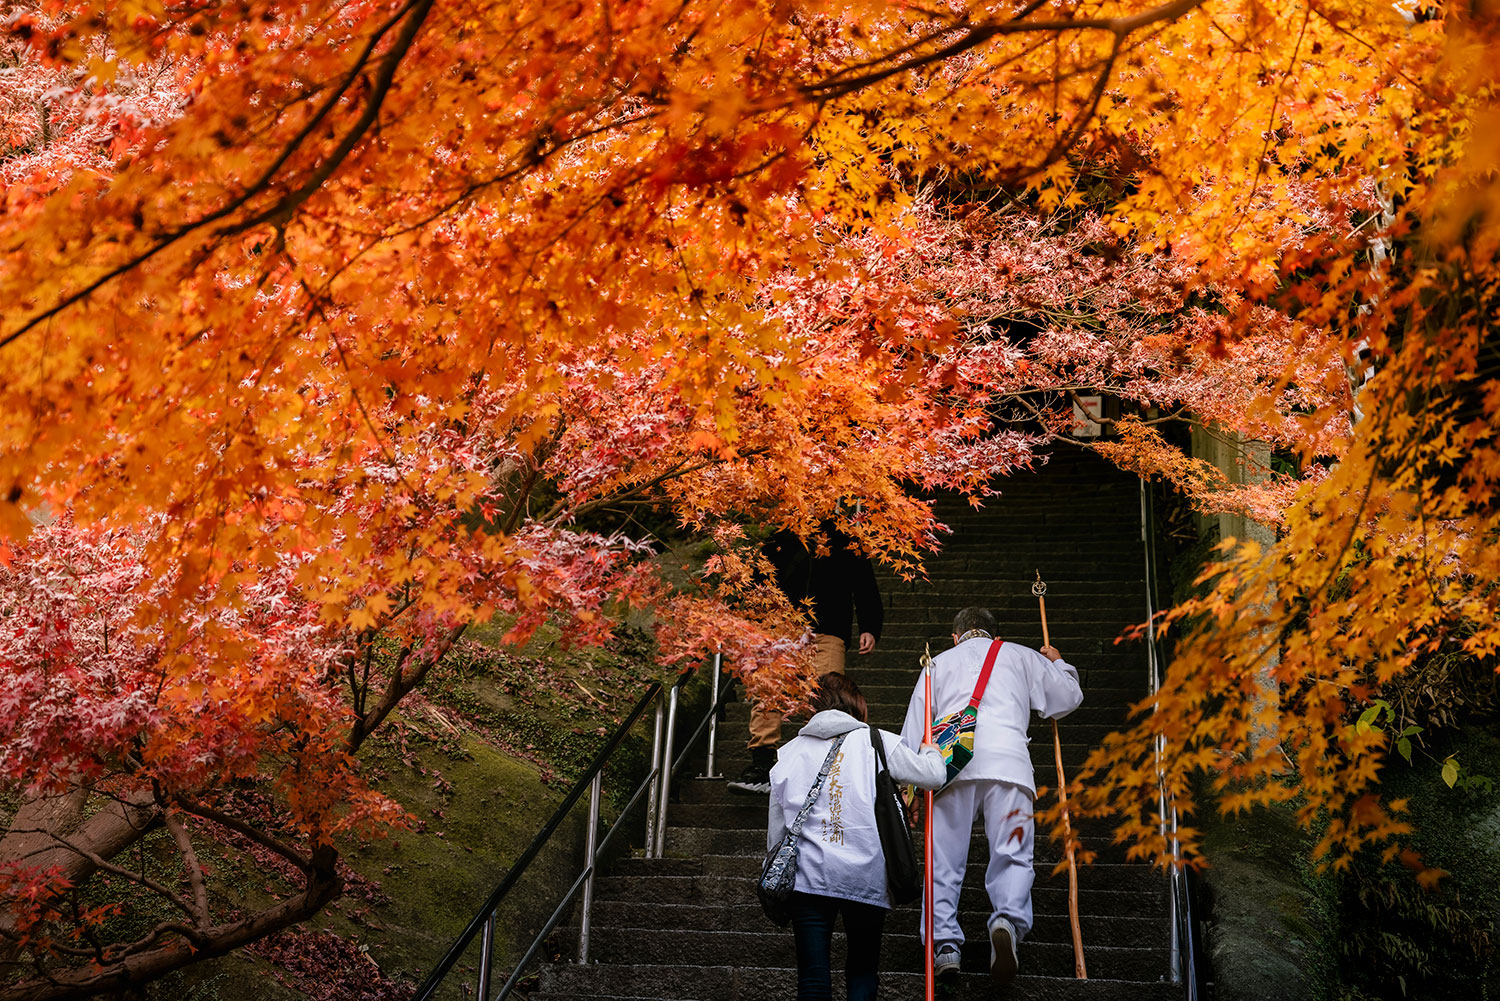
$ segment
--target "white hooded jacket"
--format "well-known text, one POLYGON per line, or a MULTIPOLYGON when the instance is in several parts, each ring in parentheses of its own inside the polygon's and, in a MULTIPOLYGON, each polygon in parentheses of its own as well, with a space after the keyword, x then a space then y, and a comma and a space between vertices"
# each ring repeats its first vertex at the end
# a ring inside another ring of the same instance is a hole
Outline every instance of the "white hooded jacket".
MULTIPOLYGON (((795 888, 802 892, 890 907, 883 854, 874 818, 875 756, 867 725, 842 711, 828 710, 815 714, 793 739, 778 750, 778 763, 772 768, 767 841, 767 850, 778 845, 803 806, 834 738, 842 734, 848 735, 803 826, 795 888)), ((942 784, 946 768, 936 747, 908 750, 896 735, 880 730, 890 773, 897 783, 935 789, 942 784)))
MULTIPOLYGON (((977 714, 974 742, 974 756, 955 781, 996 780, 1012 783, 1036 795, 1027 734, 1032 709, 1045 718, 1059 718, 1079 707, 1083 699, 1076 668, 1062 660, 1054 662, 1033 649, 1007 641, 1001 647, 977 714)), ((977 635, 934 657, 932 671, 934 720, 958 711, 969 702, 992 641, 977 635)), ((902 742, 911 749, 920 746, 928 721, 924 719, 924 680, 919 674, 902 730, 902 742)))

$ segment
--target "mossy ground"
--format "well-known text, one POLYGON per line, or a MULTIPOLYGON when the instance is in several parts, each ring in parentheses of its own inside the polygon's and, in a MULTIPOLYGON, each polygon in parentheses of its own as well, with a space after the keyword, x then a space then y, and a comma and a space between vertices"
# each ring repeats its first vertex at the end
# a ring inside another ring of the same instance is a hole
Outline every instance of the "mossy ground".
MULTIPOLYGON (((571 783, 658 674, 647 637, 629 631, 607 649, 566 648, 555 632, 542 632, 523 648, 503 651, 485 631, 452 658, 361 753, 362 767, 378 788, 406 807, 412 818, 407 828, 364 840, 346 853, 348 884, 344 896, 306 926, 274 937, 253 950, 204 963, 152 985, 144 995, 152 1001, 405 1001, 555 810, 571 783)), ((585 812, 580 803, 511 897, 497 924, 497 959, 503 969, 519 954, 578 871, 585 812)), ((206 845, 220 884, 247 906, 291 890, 293 884, 248 853, 206 845)), ((612 763, 606 798, 618 809, 632 775, 644 774, 650 721, 612 763)), ((461 961, 451 996, 461 998, 459 983, 471 982, 477 947, 461 961)))

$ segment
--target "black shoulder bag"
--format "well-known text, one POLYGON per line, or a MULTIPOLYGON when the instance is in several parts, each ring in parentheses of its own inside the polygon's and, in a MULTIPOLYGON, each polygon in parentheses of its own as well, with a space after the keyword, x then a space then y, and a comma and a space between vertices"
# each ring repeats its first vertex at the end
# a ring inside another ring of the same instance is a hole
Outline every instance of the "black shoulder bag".
POLYGON ((883 741, 877 728, 872 725, 869 729, 876 758, 874 806, 875 821, 884 855, 888 889, 895 904, 901 905, 918 899, 923 894, 920 867, 912 841, 906 813, 895 782, 889 772, 883 741))

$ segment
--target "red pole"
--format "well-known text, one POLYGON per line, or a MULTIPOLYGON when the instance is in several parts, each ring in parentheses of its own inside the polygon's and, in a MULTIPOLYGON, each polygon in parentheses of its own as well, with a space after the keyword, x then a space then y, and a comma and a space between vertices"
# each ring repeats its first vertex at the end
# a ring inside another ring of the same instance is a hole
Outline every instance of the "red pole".
MULTIPOLYGON (((924 790, 924 878, 925 886, 924 901, 925 955, 925 1001, 934 1001, 935 993, 934 955, 935 947, 933 874, 932 815, 934 794, 932 790, 924 790)), ((925 684, 924 708, 927 725, 924 745, 933 745, 932 722, 932 687, 930 654, 923 657, 925 684)))

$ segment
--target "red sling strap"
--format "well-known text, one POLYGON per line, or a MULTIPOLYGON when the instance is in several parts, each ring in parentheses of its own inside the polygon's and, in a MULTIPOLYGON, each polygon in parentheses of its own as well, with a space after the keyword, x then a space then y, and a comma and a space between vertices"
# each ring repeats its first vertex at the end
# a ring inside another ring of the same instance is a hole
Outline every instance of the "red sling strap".
POLYGON ((968 704, 970 708, 977 709, 981 701, 1000 649, 1003 645, 1003 640, 995 639, 990 646, 974 691, 968 704))

